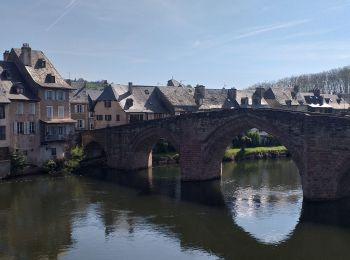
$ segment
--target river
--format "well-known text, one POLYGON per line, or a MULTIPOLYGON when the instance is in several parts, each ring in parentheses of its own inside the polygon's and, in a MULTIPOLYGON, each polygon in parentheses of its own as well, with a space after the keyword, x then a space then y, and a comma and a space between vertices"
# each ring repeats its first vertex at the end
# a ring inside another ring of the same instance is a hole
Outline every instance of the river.
POLYGON ((290 160, 262 160, 223 164, 222 180, 198 183, 184 183, 180 181, 180 172, 177 166, 161 167, 135 173, 118 173, 113 170, 89 168, 83 176, 72 176, 61 177, 39 176, 0 182, 0 259, 183 259, 350 259, 350 200, 333 203, 309 203, 303 202, 300 178, 295 164, 290 160))

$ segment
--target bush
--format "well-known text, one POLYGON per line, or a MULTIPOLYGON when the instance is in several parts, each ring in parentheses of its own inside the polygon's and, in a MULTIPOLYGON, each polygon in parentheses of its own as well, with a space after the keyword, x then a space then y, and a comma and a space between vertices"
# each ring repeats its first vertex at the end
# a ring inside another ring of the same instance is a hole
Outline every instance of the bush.
POLYGON ((49 159, 51 160, 46 161, 43 165, 43 168, 50 174, 55 174, 57 173, 59 169, 58 170, 58 165, 55 160, 49 159))
POLYGON ((84 151, 83 147, 79 146, 76 146, 70 150, 69 159, 66 160, 63 165, 63 169, 64 173, 70 174, 74 172, 80 168, 80 164, 83 159, 85 158, 84 151))
POLYGON ((11 168, 11 173, 17 173, 22 170, 23 170, 26 164, 26 157, 22 154, 18 152, 14 152, 10 154, 11 168))

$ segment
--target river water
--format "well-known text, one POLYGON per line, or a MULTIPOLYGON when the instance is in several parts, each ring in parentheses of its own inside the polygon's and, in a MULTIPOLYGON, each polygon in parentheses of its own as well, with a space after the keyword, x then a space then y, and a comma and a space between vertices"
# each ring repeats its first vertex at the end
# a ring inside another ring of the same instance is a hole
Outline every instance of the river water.
POLYGON ((181 183, 178 166, 162 167, 134 173, 118 173, 114 170, 92 169, 84 170, 89 176, 48 177, 43 176, 0 182, 0 259, 182 259, 350 259, 350 201, 346 200, 338 203, 320 203, 312 204, 303 202, 300 180, 296 166, 289 160, 264 160, 224 164, 222 180, 198 183, 181 183))

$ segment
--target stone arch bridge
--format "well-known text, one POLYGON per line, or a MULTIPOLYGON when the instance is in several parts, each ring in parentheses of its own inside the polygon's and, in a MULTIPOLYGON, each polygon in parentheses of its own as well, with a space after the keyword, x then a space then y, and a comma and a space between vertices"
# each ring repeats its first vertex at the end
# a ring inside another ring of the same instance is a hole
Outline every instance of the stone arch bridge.
POLYGON ((108 166, 122 170, 136 170, 151 167, 152 163, 151 149, 160 138, 165 138, 176 148, 180 155, 180 165, 182 180, 197 181, 214 179, 221 177, 221 163, 225 150, 235 136, 251 128, 257 128, 275 136, 290 152, 294 161, 298 167, 302 183, 304 197, 309 200, 327 200, 338 199, 350 195, 350 117, 321 114, 265 109, 236 109, 196 113, 120 126, 82 132, 81 136, 82 144, 86 149, 87 154, 99 154, 98 149, 106 156, 108 166))

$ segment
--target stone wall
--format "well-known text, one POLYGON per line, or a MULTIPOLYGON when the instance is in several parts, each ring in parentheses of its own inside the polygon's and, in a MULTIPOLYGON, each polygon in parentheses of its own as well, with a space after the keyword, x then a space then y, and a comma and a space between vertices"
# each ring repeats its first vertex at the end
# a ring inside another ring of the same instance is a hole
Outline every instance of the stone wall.
POLYGON ((152 147, 160 138, 164 138, 171 142, 177 149, 180 155, 180 167, 183 180, 192 181, 220 178, 221 174, 221 162, 226 148, 231 142, 233 137, 251 128, 257 128, 273 135, 284 145, 288 148, 299 170, 301 177, 305 198, 313 200, 336 199, 350 194, 350 176, 348 163, 350 159, 350 118, 331 115, 296 112, 282 110, 260 109, 235 109, 210 112, 197 113, 121 126, 102 129, 82 134, 83 146, 93 141, 98 142, 105 150, 109 166, 124 170, 135 170, 152 166, 150 155, 152 147))

